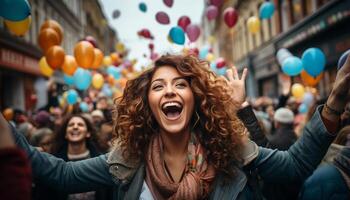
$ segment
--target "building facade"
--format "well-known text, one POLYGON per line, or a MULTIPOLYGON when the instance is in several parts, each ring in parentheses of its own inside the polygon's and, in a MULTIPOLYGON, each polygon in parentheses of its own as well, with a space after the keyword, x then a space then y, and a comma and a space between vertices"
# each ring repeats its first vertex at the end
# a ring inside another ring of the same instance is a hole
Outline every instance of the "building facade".
MULTIPOLYGON (((63 27, 63 40, 61 45, 65 51, 66 54, 73 55, 74 47, 76 43, 87 35, 91 35, 95 37, 99 44, 102 51, 109 52, 113 46, 109 44, 117 40, 116 32, 107 25, 106 19, 97 0, 84 1, 82 0, 49 0, 45 1, 37 0, 28 0, 31 7, 31 12, 32 22, 30 28, 24 37, 18 37, 11 34, 6 28, 1 17, 0 20, 0 110, 9 107, 16 108, 22 110, 34 110, 42 107, 47 104, 47 79, 43 76, 39 70, 38 63, 43 54, 38 45, 37 38, 39 34, 41 25, 45 20, 50 19, 56 20, 63 27), (88 16, 92 12, 100 13, 94 16, 95 20, 94 23, 90 23, 88 16), (91 7, 86 7, 84 2, 89 2, 93 4, 95 10, 91 11, 91 7), (100 21, 105 21, 104 32, 98 25, 100 21)), ((60 75, 58 72, 56 80, 60 80, 60 75)))

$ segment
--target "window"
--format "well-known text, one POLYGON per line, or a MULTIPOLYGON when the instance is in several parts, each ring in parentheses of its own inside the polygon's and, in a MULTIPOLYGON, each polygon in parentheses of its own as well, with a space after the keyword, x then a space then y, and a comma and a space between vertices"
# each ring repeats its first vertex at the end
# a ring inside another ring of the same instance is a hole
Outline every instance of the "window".
POLYGON ((286 0, 282 0, 281 3, 281 9, 280 14, 281 12, 281 18, 282 32, 286 31, 288 30, 290 25, 289 20, 289 8, 288 1, 286 0))
POLYGON ((293 10, 293 18, 294 16, 293 22, 296 23, 303 19, 303 9, 302 0, 293 0, 292 4, 293 10))
POLYGON ((306 0, 306 15, 310 15, 314 12, 316 11, 317 4, 317 0, 306 0))

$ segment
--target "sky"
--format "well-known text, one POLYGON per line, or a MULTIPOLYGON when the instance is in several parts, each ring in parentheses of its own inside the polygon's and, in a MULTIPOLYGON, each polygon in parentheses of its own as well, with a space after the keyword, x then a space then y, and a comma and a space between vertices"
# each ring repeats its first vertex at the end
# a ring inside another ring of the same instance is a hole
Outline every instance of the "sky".
MULTIPOLYGON (((180 51, 184 47, 179 45, 169 43, 167 39, 168 33, 172 26, 176 26, 179 18, 184 15, 188 16, 191 20, 191 24, 196 24, 200 25, 202 15, 204 11, 204 0, 173 0, 173 4, 171 8, 167 7, 163 2, 163 0, 99 0, 102 6, 110 26, 115 29, 121 42, 129 49, 129 59, 137 58, 138 62, 136 68, 147 65, 150 61, 142 56, 146 54, 148 58, 150 53, 148 45, 151 41, 149 40, 141 38, 136 33, 143 28, 148 28, 154 37, 153 43, 155 52, 162 54, 169 52, 170 53, 175 53, 180 51), (163 11, 167 13, 170 19, 170 23, 167 25, 163 25, 158 23, 155 18, 156 12, 163 11), (143 1, 147 7, 147 12, 143 12, 139 10, 139 5, 143 1), (117 9, 120 11, 120 15, 118 19, 113 19, 112 12, 117 9)), ((185 44, 189 43, 187 37, 185 44)))

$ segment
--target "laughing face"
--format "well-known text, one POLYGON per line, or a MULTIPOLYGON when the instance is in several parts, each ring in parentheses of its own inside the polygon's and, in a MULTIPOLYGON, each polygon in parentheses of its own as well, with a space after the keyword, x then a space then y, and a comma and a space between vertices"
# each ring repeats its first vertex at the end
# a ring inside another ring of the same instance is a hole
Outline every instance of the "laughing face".
POLYGON ((187 129, 193 112, 194 106, 194 96, 188 81, 173 67, 169 66, 160 66, 155 72, 152 78, 151 83, 148 94, 148 98, 149 104, 153 114, 161 129, 166 132, 173 134, 179 133, 187 129))
POLYGON ((70 119, 67 125, 66 131, 66 135, 65 137, 68 141, 69 142, 74 143, 85 142, 86 138, 90 137, 90 133, 88 131, 87 126, 84 120, 80 117, 75 116, 70 119))

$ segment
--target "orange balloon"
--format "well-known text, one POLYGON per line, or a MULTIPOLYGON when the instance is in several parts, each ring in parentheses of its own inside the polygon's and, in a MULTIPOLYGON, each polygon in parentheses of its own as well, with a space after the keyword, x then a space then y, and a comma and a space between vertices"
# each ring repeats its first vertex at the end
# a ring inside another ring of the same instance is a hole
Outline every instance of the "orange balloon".
POLYGON ((78 65, 74 57, 70 55, 66 55, 64 61, 63 65, 62 66, 62 71, 66 74, 70 76, 74 75, 74 73, 78 67, 78 65))
POLYGON ((89 69, 92 65, 94 61, 95 54, 93 45, 89 42, 85 41, 79 41, 81 42, 77 43, 74 49, 74 56, 79 66, 86 69, 89 69))
POLYGON ((306 86, 308 86, 313 87, 317 85, 319 81, 323 78, 323 73, 322 73, 316 77, 314 77, 310 75, 305 71, 303 70, 300 75, 303 82, 306 86))
POLYGON ((103 58, 104 58, 104 54, 103 53, 100 49, 96 48, 94 48, 94 61, 91 67, 93 69, 97 69, 101 66, 103 58))
POLYGON ((128 80, 126 78, 122 78, 118 80, 118 82, 120 86, 120 87, 124 89, 128 80))
POLYGON ((59 45, 60 43, 59 36, 57 32, 53 29, 51 28, 47 28, 40 31, 38 38, 38 41, 39 45, 45 53, 50 47, 51 47, 55 45, 59 45))
POLYGON ((108 83, 112 86, 115 84, 115 80, 113 76, 114 75, 108 75, 107 79, 108 83))
POLYGON ((63 37, 63 29, 59 23, 57 21, 49 19, 50 20, 46 20, 41 26, 40 31, 41 31, 47 28, 51 28, 55 30, 57 33, 59 37, 59 45, 62 41, 63 37))
POLYGON ((45 55, 46 59, 47 62, 52 69, 59 69, 62 65, 64 62, 65 58, 65 54, 64 49, 60 46, 55 45, 55 46, 50 47, 45 55))
POLYGON ((8 121, 12 120, 14 116, 14 112, 13 109, 9 108, 7 108, 3 111, 2 115, 3 113, 4 118, 8 121))
POLYGON ((121 63, 121 59, 119 55, 120 54, 113 52, 115 53, 111 53, 110 56, 112 60, 112 63, 116 65, 122 64, 121 63))

